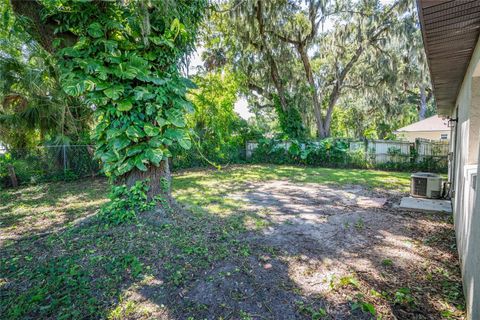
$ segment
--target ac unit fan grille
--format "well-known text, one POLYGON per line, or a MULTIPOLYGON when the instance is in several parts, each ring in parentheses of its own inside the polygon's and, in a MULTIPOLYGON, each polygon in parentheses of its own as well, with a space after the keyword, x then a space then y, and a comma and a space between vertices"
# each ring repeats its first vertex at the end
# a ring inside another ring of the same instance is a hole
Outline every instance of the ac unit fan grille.
POLYGON ((427 179, 425 178, 414 178, 413 181, 413 193, 414 195, 423 196, 427 196, 427 179))

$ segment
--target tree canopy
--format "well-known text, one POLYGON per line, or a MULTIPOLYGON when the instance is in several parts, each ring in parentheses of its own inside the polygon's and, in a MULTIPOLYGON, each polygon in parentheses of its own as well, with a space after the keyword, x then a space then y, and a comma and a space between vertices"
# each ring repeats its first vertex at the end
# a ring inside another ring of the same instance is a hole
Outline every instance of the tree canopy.
MULTIPOLYGON (((297 127, 305 127, 309 133, 321 137, 331 136, 333 131, 339 133, 332 125, 335 112, 356 114, 366 109, 371 113, 376 113, 371 108, 383 108, 383 111, 376 109, 383 119, 377 118, 373 126, 378 129, 387 123, 389 133, 400 123, 412 121, 411 113, 404 111, 417 107, 421 110, 420 116, 424 118, 431 92, 416 14, 413 1, 399 0, 384 4, 377 0, 351 1, 258 1, 224 1, 217 12, 212 14, 205 27, 207 31, 202 39, 206 48, 207 68, 217 68, 230 63, 245 81, 243 86, 253 109, 275 109, 279 119, 285 118, 285 114, 289 114, 289 122, 302 121, 297 127), (276 100, 281 108, 275 108, 276 100), (297 112, 301 117, 294 117, 297 112)), ((287 133, 296 136, 295 131, 287 133)))

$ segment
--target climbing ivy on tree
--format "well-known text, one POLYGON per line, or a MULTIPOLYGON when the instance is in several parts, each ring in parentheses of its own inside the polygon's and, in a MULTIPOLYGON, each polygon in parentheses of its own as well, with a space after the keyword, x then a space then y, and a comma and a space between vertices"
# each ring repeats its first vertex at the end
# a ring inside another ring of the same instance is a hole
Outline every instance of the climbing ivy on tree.
MULTIPOLYGON (((105 173, 120 177, 135 168, 146 172, 148 165, 158 165, 169 156, 168 147, 174 142, 187 149, 190 148, 190 141, 185 128, 185 113, 194 111, 191 105, 185 98, 186 89, 193 84, 179 76, 175 66, 179 54, 177 44, 183 41, 187 34, 183 25, 176 18, 171 24, 145 38, 146 45, 142 42, 138 44, 142 29, 138 26, 125 26, 120 23, 111 24, 109 15, 105 15, 104 20, 92 22, 88 19, 79 23, 85 31, 75 46, 60 50, 64 73, 62 81, 66 92, 73 96, 84 95, 90 104, 96 107, 100 121, 95 130, 95 138, 97 142, 97 156, 103 160, 105 173)), ((128 15, 121 20, 128 21, 132 12, 128 15)), ((112 14, 118 14, 112 10, 112 14)))
POLYGON ((135 169, 146 171, 149 165, 159 166, 160 162, 170 156, 168 147, 175 143, 187 149, 191 144, 185 128, 185 114, 193 111, 192 105, 185 97, 187 88, 194 86, 189 80, 180 77, 176 66, 192 36, 178 18, 166 22, 156 14, 149 15, 150 21, 146 22, 145 17, 138 13, 136 1, 125 7, 117 5, 106 5, 101 15, 97 14, 98 6, 73 3, 73 7, 81 7, 80 14, 56 14, 63 19, 63 29, 76 28, 79 39, 74 46, 64 48, 59 51, 63 71, 62 82, 67 93, 74 96, 84 95, 88 102, 97 109, 99 120, 94 136, 97 142, 97 156, 103 161, 105 172, 117 177, 122 176, 135 169))
POLYGON ((139 180, 148 180, 148 201, 159 195, 170 197, 170 189, 162 187, 160 181, 171 181, 167 161, 171 154, 169 148, 175 143, 186 149, 192 146, 186 127, 185 115, 194 109, 185 96, 188 89, 194 87, 193 83, 180 76, 177 65, 188 50, 194 39, 197 26, 206 5, 206 0, 151 1, 147 0, 117 1, 94 1, 46 0, 31 3, 41 7, 42 17, 23 4, 21 0, 11 0, 14 11, 18 14, 27 16, 37 26, 33 30, 47 31, 53 29, 52 39, 42 39, 45 35, 37 35, 40 43, 58 57, 61 73, 61 81, 64 91, 71 96, 80 97, 96 112, 98 124, 95 129, 96 155, 102 161, 105 173, 113 178, 116 183, 132 186, 139 180))
POLYGON ((289 137, 295 139, 305 139, 307 132, 305 127, 300 113, 294 104, 294 100, 287 97, 288 106, 285 111, 281 106, 278 96, 274 96, 274 103, 275 109, 277 113, 280 125, 281 130, 289 137))

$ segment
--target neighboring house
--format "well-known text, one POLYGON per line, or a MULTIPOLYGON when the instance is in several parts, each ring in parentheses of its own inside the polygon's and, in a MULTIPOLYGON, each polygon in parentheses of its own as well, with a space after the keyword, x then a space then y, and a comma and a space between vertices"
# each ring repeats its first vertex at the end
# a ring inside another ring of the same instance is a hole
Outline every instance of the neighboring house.
POLYGON ((394 132, 397 137, 403 140, 406 140, 410 142, 415 142, 416 138, 421 138, 431 140, 450 140, 450 129, 448 126, 448 121, 443 117, 436 115, 433 116, 398 129, 394 132))
POLYGON ((480 125, 480 44, 478 40, 480 29, 480 1, 417 0, 419 14, 426 54, 429 65, 436 103, 439 115, 450 117, 451 131, 450 149, 452 154, 449 166, 449 180, 452 186, 451 191, 457 246, 459 252, 467 309, 468 319, 476 320, 480 319, 480 198, 478 172, 480 125))

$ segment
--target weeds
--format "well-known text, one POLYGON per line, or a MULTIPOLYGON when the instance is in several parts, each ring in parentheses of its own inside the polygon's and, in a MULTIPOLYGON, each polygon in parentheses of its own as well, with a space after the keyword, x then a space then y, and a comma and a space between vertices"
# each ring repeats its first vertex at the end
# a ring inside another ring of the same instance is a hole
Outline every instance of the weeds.
POLYGON ((299 312, 300 313, 309 317, 313 320, 318 320, 327 317, 328 315, 325 309, 321 308, 315 308, 312 306, 306 304, 302 301, 297 301, 296 304, 297 308, 299 312))
POLYGON ((357 230, 361 230, 365 228, 365 223, 363 219, 361 218, 360 218, 356 221, 355 225, 354 225, 357 230))
POLYGON ((363 312, 371 314, 372 316, 376 316, 376 310, 374 306, 370 303, 366 302, 363 300, 363 296, 360 294, 358 294, 355 301, 351 304, 351 311, 360 310, 363 312))
POLYGON ((386 259, 382 260, 382 265, 386 267, 392 266, 393 265, 393 261, 390 259, 386 259))
POLYGON ((354 277, 349 275, 350 276, 345 276, 341 278, 340 279, 339 283, 341 287, 344 287, 350 285, 356 288, 360 288, 360 284, 358 280, 354 277))
POLYGON ((412 296, 411 291, 409 288, 399 288, 394 294, 394 298, 393 303, 396 304, 413 305, 416 299, 412 296))

